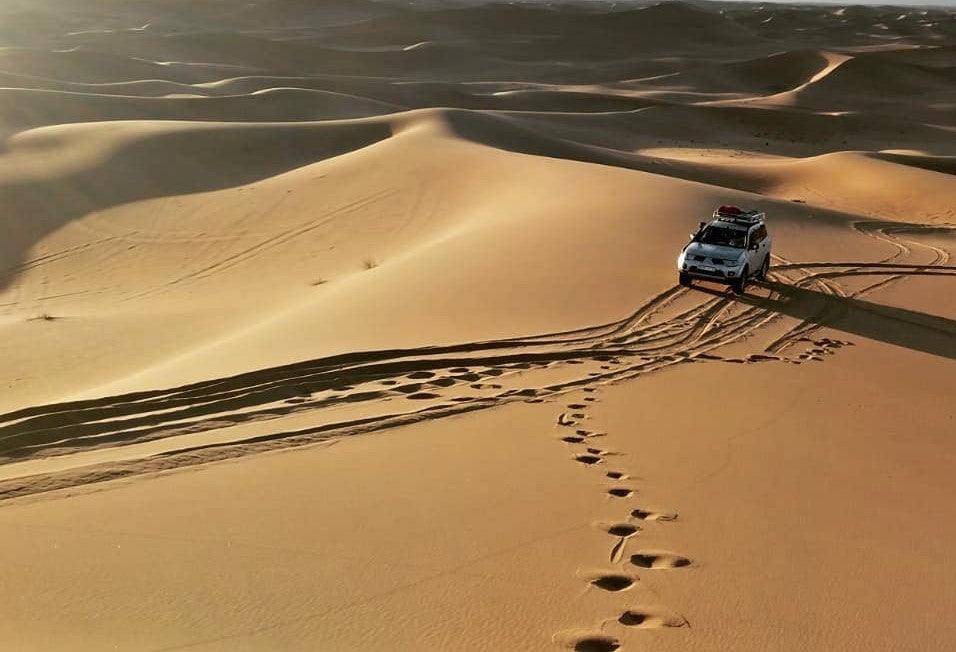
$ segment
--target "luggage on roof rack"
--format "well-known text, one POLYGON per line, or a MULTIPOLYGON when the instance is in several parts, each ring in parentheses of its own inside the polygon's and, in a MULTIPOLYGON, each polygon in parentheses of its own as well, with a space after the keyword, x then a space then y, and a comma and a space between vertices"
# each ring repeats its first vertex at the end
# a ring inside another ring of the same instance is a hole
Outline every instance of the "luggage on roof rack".
POLYGON ((725 205, 717 208, 713 214, 713 218, 718 220, 748 225, 764 221, 765 215, 762 211, 754 210, 745 211, 736 206, 725 205))

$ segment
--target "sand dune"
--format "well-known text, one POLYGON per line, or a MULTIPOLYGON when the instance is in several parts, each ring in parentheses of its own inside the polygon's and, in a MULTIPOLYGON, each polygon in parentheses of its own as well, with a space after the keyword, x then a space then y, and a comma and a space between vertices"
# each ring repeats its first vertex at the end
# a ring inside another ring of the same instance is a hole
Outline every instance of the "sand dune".
POLYGON ((727 3, 526 4, 182 0, 85 3, 21 0, 0 6, 0 343, 0 544, 11 566, 0 599, 0 647, 27 650, 146 648, 445 650, 944 649, 956 641, 945 616, 952 607, 950 469, 956 314, 952 300, 956 224, 955 13, 948 9, 727 3), (770 275, 740 295, 706 283, 677 286, 673 260, 697 224, 721 203, 761 208, 775 240, 770 275))
POLYGON ((687 72, 664 76, 647 82, 698 91, 760 95, 773 94, 789 90, 808 82, 827 67, 831 60, 827 53, 812 50, 786 52, 739 62, 713 64, 687 72))

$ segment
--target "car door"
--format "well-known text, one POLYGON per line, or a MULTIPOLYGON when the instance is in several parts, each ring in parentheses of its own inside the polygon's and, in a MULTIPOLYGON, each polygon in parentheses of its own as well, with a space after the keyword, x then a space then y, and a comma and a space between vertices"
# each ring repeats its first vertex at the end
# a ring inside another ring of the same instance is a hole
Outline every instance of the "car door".
POLYGON ((770 254, 770 246, 771 240, 764 225, 760 225, 755 229, 754 234, 758 243, 758 249, 754 252, 755 259, 751 269, 759 269, 770 254))
POLYGON ((761 250, 760 227, 756 227, 749 232, 748 237, 746 253, 746 260, 750 273, 754 273, 758 269, 763 260, 761 250))

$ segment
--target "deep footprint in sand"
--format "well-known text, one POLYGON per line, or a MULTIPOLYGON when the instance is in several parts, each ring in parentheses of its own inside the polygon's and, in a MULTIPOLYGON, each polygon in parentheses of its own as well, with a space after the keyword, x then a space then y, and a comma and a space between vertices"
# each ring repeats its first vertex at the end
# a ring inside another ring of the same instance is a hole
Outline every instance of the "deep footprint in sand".
POLYGON ((686 625, 687 621, 681 617, 660 612, 654 610, 634 609, 628 609, 619 616, 617 621, 624 626, 642 629, 655 629, 667 627, 681 627, 686 625))
POLYGON ((621 487, 616 487, 608 490, 607 492, 610 496, 618 498, 627 498, 633 495, 634 491, 632 489, 621 487))
POLYGON ((673 512, 662 512, 650 510, 636 509, 631 512, 631 516, 640 520, 657 521, 673 521, 678 518, 678 514, 673 512))
POLYGON ((567 436, 561 438, 561 441, 573 444, 580 443, 584 441, 584 437, 576 436, 567 436))
POLYGON ((618 540, 612 548, 609 557, 611 562, 615 563, 619 562, 624 552, 626 541, 641 529, 631 523, 618 523, 607 527, 607 533, 618 538, 618 540))
POLYGON ((615 523, 606 528, 607 532, 613 536, 620 537, 629 537, 641 530, 636 525, 629 523, 615 523))
POLYGON ((631 564, 644 568, 651 569, 671 569, 691 566, 691 560, 687 558, 673 553, 661 552, 645 552, 633 554, 630 559, 631 564))
POLYGON ((603 461, 601 457, 593 455, 585 455, 581 454, 574 457, 575 461, 588 465, 593 465, 601 463, 603 461))
POLYGON ((407 375, 406 378, 417 380, 426 379, 434 377, 436 375, 432 372, 426 371, 418 371, 407 375))
POLYGON ((408 395, 407 395, 406 399, 415 400, 425 400, 429 399, 440 398, 441 396, 437 394, 426 392, 420 392, 408 395))
POLYGON ((613 652, 621 647, 620 643, 613 637, 601 635, 585 636, 575 642, 572 649, 576 652, 613 652))
POLYGON ((457 383, 456 379, 451 378, 438 378, 427 384, 440 387, 449 387, 457 383))
POLYGON ((608 471, 606 474, 607 477, 616 480, 627 479, 629 476, 625 473, 618 471, 608 471))
POLYGON ((591 580, 590 584, 606 591, 613 592, 617 592, 625 590, 631 587, 634 583, 634 578, 630 576, 621 574, 609 574, 599 576, 591 580))

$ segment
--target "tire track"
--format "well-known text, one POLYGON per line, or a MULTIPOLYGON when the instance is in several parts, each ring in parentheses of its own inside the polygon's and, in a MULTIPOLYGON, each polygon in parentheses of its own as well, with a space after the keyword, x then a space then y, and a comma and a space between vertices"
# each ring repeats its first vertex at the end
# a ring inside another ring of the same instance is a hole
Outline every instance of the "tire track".
MULTIPOLYGON (((277 448, 386 427, 399 421, 431 418, 518 401, 541 401, 547 397, 652 373, 680 364, 722 359, 719 350, 753 335, 783 316, 766 304, 746 305, 730 294, 702 293, 675 286, 658 294, 623 319, 603 325, 536 336, 437 347, 361 352, 324 358, 171 388, 20 409, 0 416, 0 472, 0 492, 30 493, 44 484, 16 474, 15 465, 39 459, 115 449, 128 456, 135 450, 128 447, 163 440, 161 453, 168 457, 188 449, 192 460, 202 460, 203 434, 218 431, 234 435, 210 437, 209 449, 234 446, 238 455, 253 441, 277 448)), ((845 343, 834 340, 815 342, 812 335, 846 311, 840 297, 857 297, 913 275, 956 275, 956 267, 945 265, 950 254, 932 245, 901 243, 896 253, 881 262, 794 262, 783 260, 771 270, 775 279, 796 274, 789 286, 818 290, 822 301, 817 311, 745 358, 728 359, 731 363, 780 359, 799 363, 845 343), (864 278, 870 274, 881 278, 849 293, 837 282, 842 278, 864 278), (800 341, 810 341, 817 348, 796 358, 782 358, 782 353, 800 341), (933 255, 929 263, 910 264, 897 261, 920 247, 933 255)), ((891 240, 920 231, 921 226, 866 222, 859 227, 891 240)), ((767 284, 771 300, 782 296, 767 284)))

